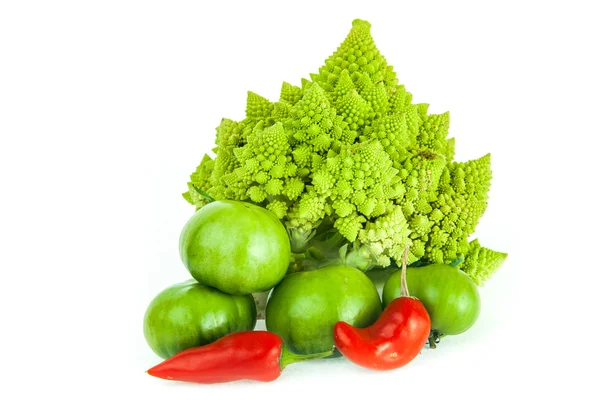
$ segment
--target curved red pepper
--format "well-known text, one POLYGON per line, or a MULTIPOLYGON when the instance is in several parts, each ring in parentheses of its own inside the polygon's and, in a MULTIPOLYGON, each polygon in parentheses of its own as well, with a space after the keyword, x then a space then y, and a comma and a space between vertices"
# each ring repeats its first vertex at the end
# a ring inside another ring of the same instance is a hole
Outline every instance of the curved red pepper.
POLYGON ((246 379, 267 382, 277 379, 285 367, 292 363, 305 360, 325 357, 332 354, 333 350, 327 352, 308 355, 300 355, 292 353, 286 348, 282 339, 276 334, 265 331, 244 331, 227 335, 210 344, 185 350, 149 369, 147 373, 153 376, 164 379, 200 383, 218 383, 246 379))
POLYGON ((385 370, 394 369, 405 365, 416 357, 427 342, 431 328, 431 324, 429 315, 423 304, 418 299, 409 296, 405 278, 407 254, 406 248, 402 268, 402 296, 391 301, 374 324, 365 328, 356 328, 343 321, 337 322, 334 328, 334 342, 339 351, 352 362, 367 368, 379 370, 385 370))

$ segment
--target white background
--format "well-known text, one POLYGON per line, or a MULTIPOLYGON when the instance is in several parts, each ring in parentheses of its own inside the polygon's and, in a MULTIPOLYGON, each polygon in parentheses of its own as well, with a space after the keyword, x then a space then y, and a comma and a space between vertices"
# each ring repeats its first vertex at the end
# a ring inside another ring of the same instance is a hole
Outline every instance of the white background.
POLYGON ((376 398, 381 397, 458 399, 566 395, 570 398, 597 398, 598 326, 598 167, 599 104, 598 15, 591 2, 379 2, 260 2, 106 1, 56 2, 5 1, 0 4, 0 382, 0 399, 64 397, 95 398, 270 398, 376 398), (406 367, 386 373, 363 370, 342 359, 291 365, 278 380, 269 384, 243 382, 206 386, 167 382, 147 376, 144 371, 159 361, 143 341, 142 318, 148 302, 164 287, 189 278, 178 257, 178 233, 194 209, 181 198, 189 175, 212 145, 220 118, 242 119, 247 89, 277 100, 282 80, 295 84, 319 67, 344 39, 355 17, 370 20, 376 43, 416 101, 430 103, 430 112, 451 111, 451 135, 457 138, 457 159, 466 160, 491 152, 494 175, 489 207, 476 232, 483 245, 510 253, 506 264, 481 290, 483 309, 477 324, 465 334, 445 339, 437 350, 426 350, 406 367))

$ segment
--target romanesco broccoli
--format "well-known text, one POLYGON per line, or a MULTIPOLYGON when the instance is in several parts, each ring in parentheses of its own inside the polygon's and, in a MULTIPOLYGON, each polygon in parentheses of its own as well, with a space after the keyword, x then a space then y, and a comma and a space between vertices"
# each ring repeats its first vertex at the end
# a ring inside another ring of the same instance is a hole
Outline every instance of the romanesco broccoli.
POLYGON ((465 258, 460 267, 480 285, 502 264, 507 255, 481 247, 477 240, 468 241, 486 207, 491 178, 490 155, 467 162, 454 162, 455 139, 448 137, 449 113, 428 114, 428 104, 414 104, 410 93, 398 81, 393 69, 375 46, 368 21, 355 20, 347 37, 310 80, 302 79, 300 87, 283 82, 279 100, 272 102, 252 92, 248 93, 245 120, 238 122, 223 118, 217 130, 213 159, 206 154, 190 179, 184 198, 199 209, 208 203, 206 194, 215 199, 229 199, 253 202, 271 210, 286 226, 294 252, 302 262, 296 264, 295 268, 313 268, 334 263, 344 263, 365 270, 375 267, 385 267, 400 259, 405 245, 410 243, 410 261, 449 263, 465 258))

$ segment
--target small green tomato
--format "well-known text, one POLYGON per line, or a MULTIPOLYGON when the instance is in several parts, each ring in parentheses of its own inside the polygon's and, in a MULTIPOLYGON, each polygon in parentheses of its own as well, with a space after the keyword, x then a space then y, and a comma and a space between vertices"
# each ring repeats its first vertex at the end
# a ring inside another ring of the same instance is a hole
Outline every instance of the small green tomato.
POLYGON ((195 213, 185 225, 181 234, 179 247, 181 259, 191 274, 197 281, 231 294, 247 294, 267 291, 277 284, 286 274, 291 255, 290 242, 285 228, 278 218, 270 211, 250 203, 224 200, 211 202, 195 213))
POLYGON ((365 327, 373 323, 380 314, 382 309, 379 294, 371 280, 362 272, 355 268, 347 266, 328 266, 317 270, 292 273, 284 278, 273 290, 267 304, 266 315, 266 326, 268 330, 281 336, 292 351, 301 354, 311 354, 329 350, 334 346, 333 333, 334 324, 339 321, 344 321, 356 327, 365 327))
POLYGON ((210 343, 230 333, 234 332, 254 329, 256 322, 256 310, 255 303, 251 295, 229 295, 211 287, 205 286, 191 279, 184 282, 168 287, 157 295, 148 306, 144 316, 144 335, 148 344, 157 355, 166 359, 186 349, 210 343))

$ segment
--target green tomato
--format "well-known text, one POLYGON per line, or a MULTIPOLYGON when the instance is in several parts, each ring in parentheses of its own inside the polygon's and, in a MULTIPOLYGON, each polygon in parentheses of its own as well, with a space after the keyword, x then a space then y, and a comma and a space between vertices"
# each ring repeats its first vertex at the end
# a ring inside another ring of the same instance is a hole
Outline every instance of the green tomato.
POLYGON ((346 266, 329 266, 320 269, 293 273, 287 276, 273 290, 267 304, 266 313, 266 330, 279 334, 293 352, 301 354, 310 354, 329 350, 334 346, 333 329, 336 322, 344 321, 354 326, 363 327, 370 325, 376 320, 382 310, 380 297, 374 285, 364 273, 354 268, 346 266))
MULTIPOLYGON (((435 264, 421 267, 407 268, 406 274, 408 290, 410 295, 418 298, 425 306, 431 318, 432 330, 441 335, 454 335, 462 333, 469 329, 476 321, 480 312, 480 296, 476 285, 470 277, 458 268, 440 264, 435 264)), ((383 301, 386 306, 394 299, 400 296, 400 270, 389 276, 383 288, 383 301)))
POLYGON ((145 313, 144 320, 144 335, 148 344, 157 355, 166 359, 188 348, 204 345, 212 342, 230 333, 240 331, 253 330, 256 323, 256 308, 252 295, 229 295, 211 287, 206 286, 191 279, 190 280, 168 287, 157 295, 150 303, 145 313))
POLYGON ((247 294, 269 290, 279 282, 286 274, 291 255, 289 238, 283 225, 275 215, 266 209, 249 203, 225 200, 212 202, 195 213, 185 225, 181 234, 179 246, 181 259, 191 274, 197 281, 231 294, 247 294))

